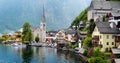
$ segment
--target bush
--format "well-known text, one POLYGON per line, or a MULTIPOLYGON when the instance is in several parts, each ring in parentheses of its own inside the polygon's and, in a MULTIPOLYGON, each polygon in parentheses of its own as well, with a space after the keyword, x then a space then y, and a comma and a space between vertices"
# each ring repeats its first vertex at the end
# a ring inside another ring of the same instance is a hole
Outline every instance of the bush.
POLYGON ((84 56, 88 56, 88 50, 85 50, 83 54, 84 56))
POLYGON ((88 37, 84 39, 83 42, 83 48, 88 48, 92 47, 92 38, 90 37, 88 37))
POLYGON ((104 53, 104 59, 110 59, 110 57, 111 53, 104 53))
POLYGON ((39 42, 39 36, 36 36, 35 39, 36 42, 39 42))
POLYGON ((77 46, 78 48, 78 43, 74 43, 73 45, 72 43, 72 47, 74 50, 77 46))
POLYGON ((88 63, 108 63, 107 60, 105 60, 100 57, 92 57, 88 59, 88 63))
POLYGON ((99 47, 95 47, 97 48, 94 48, 93 55, 95 57, 102 57, 103 56, 101 50, 100 52, 100 48, 99 47))

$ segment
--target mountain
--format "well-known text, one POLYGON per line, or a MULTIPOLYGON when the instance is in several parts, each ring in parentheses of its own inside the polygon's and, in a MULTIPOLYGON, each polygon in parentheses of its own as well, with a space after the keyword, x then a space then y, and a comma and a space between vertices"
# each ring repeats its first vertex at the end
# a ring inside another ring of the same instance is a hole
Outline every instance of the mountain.
POLYGON ((78 14, 90 4, 91 0, 0 0, 0 31, 1 33, 6 31, 10 31, 14 30, 13 31, 17 30, 22 27, 22 25, 26 22, 30 22, 32 26, 39 26, 42 16, 42 10, 43 4, 44 2, 45 9, 45 13, 47 25, 47 30, 56 30, 65 28, 69 27, 71 23, 78 14))

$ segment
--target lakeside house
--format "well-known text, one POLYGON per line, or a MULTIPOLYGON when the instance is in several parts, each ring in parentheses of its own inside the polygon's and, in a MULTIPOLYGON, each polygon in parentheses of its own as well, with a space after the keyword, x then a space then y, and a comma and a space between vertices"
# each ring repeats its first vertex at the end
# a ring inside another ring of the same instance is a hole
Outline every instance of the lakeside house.
POLYGON ((14 39, 17 41, 22 41, 22 32, 20 31, 16 31, 14 34, 14 39))
POLYGON ((114 47, 118 47, 120 45, 120 41, 116 39, 120 39, 120 34, 119 36, 120 32, 120 31, 115 24, 116 23, 104 22, 95 22, 95 26, 96 25, 92 34, 92 37, 94 42, 97 46, 101 46, 101 51, 107 51, 114 47))
POLYGON ((66 29, 58 31, 58 33, 56 35, 56 40, 58 44, 58 45, 62 45, 63 46, 64 44, 64 47, 66 43, 67 44, 68 42, 69 46, 71 46, 76 43, 78 43, 79 47, 81 48, 82 47, 81 38, 80 31, 78 30, 76 30, 69 28, 67 29, 66 29))
POLYGON ((56 35, 56 39, 58 47, 62 47, 61 48, 65 46, 66 41, 65 40, 65 31, 64 30, 60 30, 56 33, 55 37, 56 35))
POLYGON ((55 36, 57 32, 58 31, 48 31, 46 34, 46 41, 47 43, 51 43, 55 42, 56 38, 56 36, 55 36))
POLYGON ((65 37, 66 35, 65 39, 69 44, 70 45, 73 43, 77 42, 77 37, 75 37, 76 31, 77 30, 74 30, 70 28, 68 29, 63 30, 65 31, 65 37))

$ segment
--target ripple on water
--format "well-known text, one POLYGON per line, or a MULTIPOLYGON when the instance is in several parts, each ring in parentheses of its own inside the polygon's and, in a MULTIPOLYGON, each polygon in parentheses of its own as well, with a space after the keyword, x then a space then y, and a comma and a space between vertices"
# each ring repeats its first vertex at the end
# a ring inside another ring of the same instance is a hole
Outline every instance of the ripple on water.
POLYGON ((0 63, 80 63, 82 62, 78 59, 77 59, 75 55, 68 52, 60 51, 58 51, 58 50, 54 48, 41 47, 37 48, 39 47, 33 47, 19 48, 12 47, 10 46, 0 45, 0 63))

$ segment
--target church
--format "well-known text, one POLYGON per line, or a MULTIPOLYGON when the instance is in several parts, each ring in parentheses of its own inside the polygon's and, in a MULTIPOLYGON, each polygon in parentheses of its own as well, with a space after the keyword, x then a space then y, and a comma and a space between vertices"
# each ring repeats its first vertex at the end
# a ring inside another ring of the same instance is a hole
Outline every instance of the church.
POLYGON ((36 27, 31 27, 32 32, 33 36, 33 41, 35 41, 35 39, 38 35, 40 39, 40 42, 46 42, 46 27, 45 14, 44 5, 43 7, 43 11, 42 20, 40 22, 40 26, 36 27))

